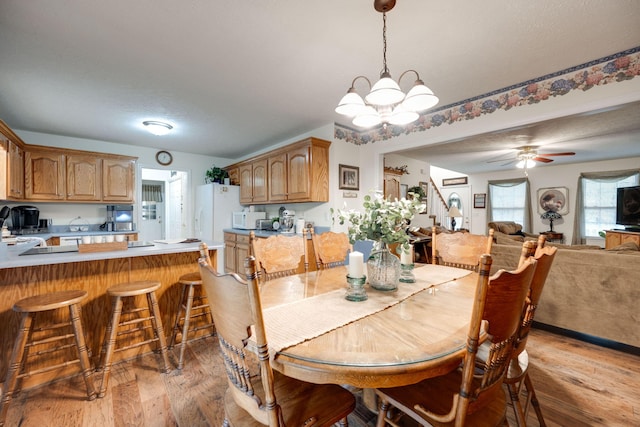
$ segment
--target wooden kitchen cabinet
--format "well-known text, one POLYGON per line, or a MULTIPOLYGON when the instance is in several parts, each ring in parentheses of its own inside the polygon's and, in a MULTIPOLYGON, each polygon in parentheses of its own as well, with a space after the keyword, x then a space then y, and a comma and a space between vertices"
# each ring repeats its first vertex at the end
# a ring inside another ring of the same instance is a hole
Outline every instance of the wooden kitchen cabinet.
POLYGON ((24 150, 19 145, 8 139, 8 151, 7 174, 8 186, 7 193, 10 198, 19 199, 24 198, 24 150))
POLYGON ((225 169, 227 172, 229 176, 231 186, 232 185, 239 185, 240 183, 239 171, 238 167, 234 167, 229 169, 225 169))
POLYGON ((249 163, 245 163, 239 166, 240 187, 240 202, 243 204, 250 204, 263 203, 268 201, 268 188, 267 179, 268 159, 264 159, 256 160, 249 163))
POLYGON ((314 138, 308 138, 249 160, 229 166, 226 170, 238 170, 240 189, 240 204, 258 204, 292 202, 327 202, 329 197, 329 149, 331 142, 314 138))
POLYGON ((248 235, 225 232, 224 237, 225 248, 224 255, 224 264, 225 272, 228 273, 232 272, 241 274, 244 267, 244 260, 251 254, 250 243, 250 239, 248 235))
POLYGON ((269 157, 268 162, 268 178, 269 183, 268 185, 269 193, 268 200, 271 202, 279 202, 287 200, 287 190, 288 186, 287 175, 287 153, 281 153, 269 157))
POLYGON ((77 155, 73 154, 66 157, 66 176, 67 200, 82 201, 101 201, 101 181, 102 173, 101 169, 102 159, 89 155, 77 155))
POLYGON ((64 200, 66 197, 65 182, 66 184, 65 169, 65 157, 63 153, 57 150, 37 149, 28 148, 25 153, 25 198, 39 200, 64 200))
POLYGON ((103 191, 102 200, 107 202, 134 203, 135 173, 135 160, 130 158, 102 158, 102 175, 103 191))

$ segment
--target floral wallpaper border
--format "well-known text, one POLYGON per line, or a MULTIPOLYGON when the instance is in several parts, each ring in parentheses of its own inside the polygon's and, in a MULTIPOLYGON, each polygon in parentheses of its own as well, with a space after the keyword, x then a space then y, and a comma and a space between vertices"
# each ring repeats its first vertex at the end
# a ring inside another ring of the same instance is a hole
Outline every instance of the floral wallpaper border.
POLYGON ((406 126, 387 125, 386 129, 382 127, 361 132, 335 123, 334 137, 358 145, 387 140, 400 135, 423 131, 446 124, 451 124, 465 120, 470 120, 485 114, 490 114, 498 110, 507 110, 524 105, 535 104, 577 90, 585 91, 594 87, 632 79, 640 75, 640 46, 547 75, 436 109, 423 114, 414 122, 406 126))

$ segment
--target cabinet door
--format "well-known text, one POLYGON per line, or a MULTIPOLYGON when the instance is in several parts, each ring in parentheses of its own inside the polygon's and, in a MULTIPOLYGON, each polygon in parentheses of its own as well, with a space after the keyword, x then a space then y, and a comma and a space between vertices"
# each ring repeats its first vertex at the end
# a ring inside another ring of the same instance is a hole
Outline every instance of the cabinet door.
POLYGON ((224 256, 224 265, 225 273, 236 272, 236 246, 235 242, 226 241, 224 251, 225 251, 224 256))
POLYGON ((250 251, 249 249, 249 245, 247 244, 236 243, 235 253, 236 257, 235 256, 235 261, 237 272, 244 272, 244 263, 245 259, 249 256, 250 251))
POLYGON ((252 202, 253 192, 253 169, 251 164, 239 166, 240 195, 240 204, 249 204, 252 202))
POLYGON ((287 201, 287 156, 285 152, 279 155, 270 157, 268 166, 269 180, 269 201, 274 202, 287 201))
POLYGON ((309 153, 310 147, 306 146, 288 151, 288 200, 302 200, 310 198, 310 180, 311 172, 310 157, 309 153))
POLYGON ((44 151, 27 151, 25 154, 25 195, 27 199, 54 200, 61 200, 65 198, 65 168, 64 155, 59 153, 44 151))
POLYGON ((227 172, 229 176, 231 185, 239 185, 240 183, 239 172, 238 168, 232 168, 227 170, 227 172))
POLYGON ((24 196, 24 181, 25 177, 24 172, 24 151, 21 147, 9 140, 8 141, 8 161, 7 166, 8 188, 8 197, 16 199, 22 199, 24 196))
POLYGON ((126 202, 134 202, 135 168, 135 162, 131 160, 125 160, 105 158, 102 161, 103 201, 126 202))
POLYGON ((620 244, 631 242, 638 244, 640 244, 640 234, 624 233, 625 234, 621 234, 620 244))
POLYGON ((397 175, 389 173, 384 173, 384 197, 392 201, 396 199, 400 199, 400 177, 397 175))
POLYGON ((67 156, 66 167, 67 179, 66 183, 67 187, 67 200, 101 201, 101 185, 100 178, 102 174, 101 167, 101 159, 94 156, 80 155, 72 155, 67 156))
POLYGON ((613 231, 608 231, 606 232, 605 241, 605 248, 608 249, 615 247, 621 244, 621 233, 611 232, 613 231))
POLYGON ((267 159, 260 160, 253 163, 253 193, 252 202, 266 202, 268 198, 267 167, 268 163, 267 159))

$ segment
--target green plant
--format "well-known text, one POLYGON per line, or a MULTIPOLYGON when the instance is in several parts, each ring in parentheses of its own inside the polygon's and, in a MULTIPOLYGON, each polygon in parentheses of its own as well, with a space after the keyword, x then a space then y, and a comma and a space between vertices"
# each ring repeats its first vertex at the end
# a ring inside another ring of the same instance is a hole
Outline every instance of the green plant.
POLYGON ((348 233, 351 243, 360 240, 367 240, 378 241, 390 244, 397 243, 402 244, 404 250, 408 250, 409 235, 405 232, 409 223, 422 207, 422 202, 416 198, 412 200, 403 199, 394 201, 385 200, 381 193, 376 193, 373 197, 366 195, 363 202, 364 211, 350 210, 337 210, 337 217, 341 225, 349 221, 348 233))
POLYGON ((218 182, 223 182, 224 178, 229 177, 228 172, 220 167, 213 166, 205 172, 205 183, 218 182))

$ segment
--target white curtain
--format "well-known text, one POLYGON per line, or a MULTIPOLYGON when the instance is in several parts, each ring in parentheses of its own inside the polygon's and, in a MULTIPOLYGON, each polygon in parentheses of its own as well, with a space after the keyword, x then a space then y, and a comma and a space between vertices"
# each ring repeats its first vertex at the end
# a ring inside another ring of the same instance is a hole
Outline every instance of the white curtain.
POLYGON ((149 202, 162 202, 163 198, 162 185, 158 184, 142 184, 142 201, 149 202))
POLYGON ((530 188, 528 178, 518 178, 514 179, 490 181, 488 183, 487 212, 487 222, 492 222, 494 219, 491 205, 492 195, 492 187, 511 187, 523 184, 525 184, 525 196, 523 209, 524 209, 523 231, 531 232, 532 228, 532 218, 530 188))

